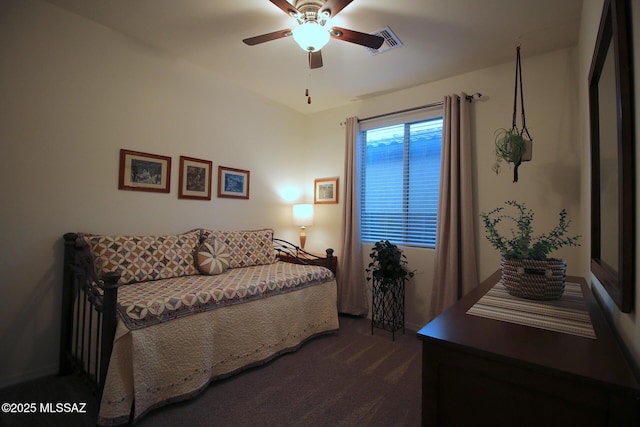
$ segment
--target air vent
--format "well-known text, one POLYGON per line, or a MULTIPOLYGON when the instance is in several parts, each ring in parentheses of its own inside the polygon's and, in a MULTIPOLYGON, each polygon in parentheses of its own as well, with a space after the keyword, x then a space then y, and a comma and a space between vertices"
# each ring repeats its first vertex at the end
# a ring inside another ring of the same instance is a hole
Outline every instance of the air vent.
POLYGON ((385 38, 384 39, 385 41, 379 49, 366 48, 368 52, 372 55, 377 55, 386 51, 397 48, 404 45, 392 31, 389 27, 387 27, 372 34, 385 38))

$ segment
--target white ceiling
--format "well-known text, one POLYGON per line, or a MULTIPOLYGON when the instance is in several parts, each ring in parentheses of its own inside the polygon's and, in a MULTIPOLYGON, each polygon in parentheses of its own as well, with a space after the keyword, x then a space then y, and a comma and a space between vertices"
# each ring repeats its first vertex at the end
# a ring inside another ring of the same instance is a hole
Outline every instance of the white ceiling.
POLYGON ((292 27, 296 22, 268 0, 46 0, 51 3, 130 36, 161 50, 195 64, 275 101, 306 114, 312 113, 389 92, 515 60, 515 47, 520 42, 523 61, 529 56, 574 45, 578 37, 582 0, 355 0, 332 19, 332 25, 368 33, 390 27, 405 46, 373 56, 362 46, 333 39, 322 50, 324 67, 314 70, 308 70, 306 53, 289 37, 250 47, 241 42, 244 38, 292 27), (304 93, 308 85, 313 103, 307 104, 304 93))

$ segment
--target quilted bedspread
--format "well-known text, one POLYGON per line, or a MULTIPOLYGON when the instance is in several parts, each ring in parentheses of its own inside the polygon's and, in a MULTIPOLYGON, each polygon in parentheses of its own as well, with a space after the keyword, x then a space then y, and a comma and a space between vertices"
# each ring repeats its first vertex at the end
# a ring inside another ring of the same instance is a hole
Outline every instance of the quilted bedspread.
POLYGON ((202 392, 210 382, 266 362, 281 354, 296 350, 308 339, 338 330, 337 285, 332 273, 324 267, 297 265, 279 262, 269 265, 231 269, 219 276, 188 276, 177 288, 174 279, 120 287, 121 311, 99 413, 99 425, 116 425, 138 420, 150 411, 166 404, 191 398, 202 392), (206 280, 208 290, 196 291, 194 280, 206 280), (131 330, 125 324, 126 318, 130 324, 149 323, 149 327, 141 327, 131 330), (143 319, 133 319, 127 315, 127 307, 139 307, 128 311, 143 319), (141 316, 143 306, 147 307, 145 316, 141 316), (296 272, 302 273, 302 277, 296 277, 296 272), (158 301, 168 301, 163 306, 158 301))
POLYGON ((195 275, 137 283, 121 286, 118 291, 118 311, 121 319, 130 331, 190 315, 232 305, 304 288, 316 284, 334 280, 333 274, 329 269, 278 261, 270 264, 231 269, 222 274, 213 276, 195 275))

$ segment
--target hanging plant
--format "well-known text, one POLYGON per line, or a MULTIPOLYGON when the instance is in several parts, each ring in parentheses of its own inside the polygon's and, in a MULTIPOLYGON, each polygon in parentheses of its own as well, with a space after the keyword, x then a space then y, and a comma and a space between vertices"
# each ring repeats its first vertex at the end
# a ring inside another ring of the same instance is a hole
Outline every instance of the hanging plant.
POLYGON ((501 163, 504 161, 508 163, 510 162, 514 164, 514 182, 517 182, 517 169, 523 161, 530 160, 527 156, 530 145, 530 141, 525 140, 522 134, 515 129, 506 129, 502 128, 495 131, 495 151, 496 161, 493 167, 494 173, 499 174, 501 170, 501 163))
POLYGON ((520 52, 520 47, 518 44, 516 59, 516 70, 512 124, 511 129, 499 128, 495 133, 495 151, 496 161, 493 167, 494 173, 499 174, 501 169, 501 162, 514 163, 514 168, 513 183, 518 182, 518 169, 522 162, 531 160, 532 156, 532 139, 527 128, 525 115, 524 104, 522 80, 522 72, 520 52), (518 88, 520 93, 522 129, 518 129, 516 116, 518 99, 518 88))

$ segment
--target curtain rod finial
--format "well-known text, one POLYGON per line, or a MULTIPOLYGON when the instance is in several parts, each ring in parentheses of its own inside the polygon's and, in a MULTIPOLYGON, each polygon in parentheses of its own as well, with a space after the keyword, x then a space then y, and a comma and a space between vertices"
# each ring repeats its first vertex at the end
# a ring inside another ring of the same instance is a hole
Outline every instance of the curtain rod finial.
POLYGON ((470 95, 466 95, 466 97, 465 97, 468 102, 472 102, 475 98, 480 99, 482 96, 482 94, 478 92, 475 93, 470 95))

